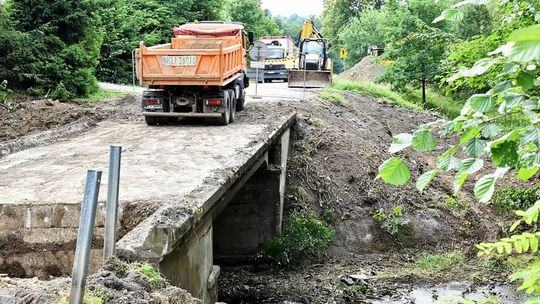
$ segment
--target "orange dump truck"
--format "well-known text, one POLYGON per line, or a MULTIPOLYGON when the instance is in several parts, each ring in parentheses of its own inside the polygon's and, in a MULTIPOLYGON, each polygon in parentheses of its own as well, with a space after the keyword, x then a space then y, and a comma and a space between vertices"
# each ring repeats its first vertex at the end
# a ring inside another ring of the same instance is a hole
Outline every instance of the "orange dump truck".
POLYGON ((143 114, 148 125, 165 124, 187 117, 204 117, 206 122, 226 125, 235 120, 235 112, 243 110, 245 98, 245 88, 249 86, 249 79, 246 74, 247 60, 247 49, 253 40, 253 33, 245 33, 243 25, 236 23, 214 22, 187 23, 174 29, 171 43, 148 47, 142 41, 139 48, 135 50, 135 61, 136 73, 140 84, 148 89, 143 92, 142 101, 143 114))

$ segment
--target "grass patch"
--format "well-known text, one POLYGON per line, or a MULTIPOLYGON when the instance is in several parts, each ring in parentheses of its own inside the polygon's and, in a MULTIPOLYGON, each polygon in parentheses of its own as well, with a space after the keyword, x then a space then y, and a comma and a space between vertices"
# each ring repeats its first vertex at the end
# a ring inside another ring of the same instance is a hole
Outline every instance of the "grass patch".
POLYGON ((289 267, 295 265, 300 265, 307 262, 316 262, 320 261, 326 257, 328 252, 329 247, 335 236, 335 232, 328 224, 323 221, 318 219, 310 213, 304 212, 293 215, 285 227, 282 234, 264 243, 263 259, 264 257, 274 264, 289 267))
POLYGON ((371 82, 355 81, 350 81, 336 80, 332 83, 331 88, 339 90, 349 91, 363 95, 367 95, 382 99, 388 103, 397 105, 409 109, 420 110, 419 106, 409 101, 404 98, 399 94, 391 90, 388 86, 376 84, 371 82))
POLYGON ((99 88, 96 92, 92 94, 85 98, 74 99, 76 100, 74 101, 87 102, 93 102, 100 101, 113 98, 118 98, 123 97, 130 94, 127 93, 118 91, 99 88))
MULTIPOLYGON (((422 109, 422 104, 421 91, 417 89, 404 93, 399 93, 394 91, 388 86, 371 82, 361 81, 353 81, 335 80, 332 84, 331 88, 335 90, 342 90, 375 97, 382 99, 391 104, 410 109, 417 110, 422 109)), ((426 109, 433 110, 447 117, 452 119, 460 115, 460 111, 464 104, 464 101, 455 100, 450 97, 441 95, 433 90, 428 88, 426 94, 426 109)), ((332 97, 323 90, 320 95, 324 94, 327 98, 321 97, 321 98, 330 100, 332 97)))
POLYGON ((166 287, 167 281, 159 271, 158 269, 151 265, 147 263, 137 263, 133 264, 130 264, 130 268, 137 271, 146 277, 150 282, 154 289, 161 289, 166 287))
MULTIPOLYGON (((100 289, 93 290, 85 289, 84 297, 82 303, 85 304, 104 304, 106 299, 106 295, 104 291, 100 289)), ((67 295, 63 297, 55 304, 68 304, 70 303, 70 299, 68 295, 67 295)))
POLYGON ((319 93, 319 97, 325 100, 341 105, 345 104, 347 102, 344 96, 340 94, 337 90, 330 88, 326 88, 319 93))
POLYGON ((426 272, 430 273, 450 271, 462 265, 463 261, 463 257, 461 253, 457 251, 447 253, 436 253, 438 254, 425 253, 421 254, 417 261, 414 264, 414 268, 422 272, 426 272))
MULTIPOLYGON (((450 97, 442 95, 428 88, 426 91, 426 109, 434 110, 435 111, 446 116, 447 117, 452 119, 460 115, 461 110, 465 102, 453 99, 450 97)), ((417 89, 406 93, 402 94, 403 98, 411 103, 419 105, 422 104, 422 98, 421 91, 417 89)))

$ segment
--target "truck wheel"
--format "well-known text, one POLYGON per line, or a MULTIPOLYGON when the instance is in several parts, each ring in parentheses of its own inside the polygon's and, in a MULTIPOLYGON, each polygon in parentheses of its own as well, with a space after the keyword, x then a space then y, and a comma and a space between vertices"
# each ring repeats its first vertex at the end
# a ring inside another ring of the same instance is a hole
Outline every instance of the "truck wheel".
POLYGON ((239 112, 244 110, 245 104, 245 90, 241 88, 240 91, 240 95, 237 100, 236 103, 236 111, 239 112))
POLYGON ((152 116, 145 116, 145 118, 146 124, 152 126, 157 125, 157 121, 156 117, 152 116))
POLYGON ((225 106, 224 113, 222 113, 220 118, 217 118, 217 124, 220 125, 228 125, 230 121, 230 115, 231 99, 229 94, 227 90, 225 90, 223 96, 224 94, 224 100, 225 106))
POLYGON ((229 94, 230 106, 230 121, 231 123, 235 121, 236 109, 236 104, 237 104, 236 100, 235 91, 233 90, 227 90, 228 94, 229 94))

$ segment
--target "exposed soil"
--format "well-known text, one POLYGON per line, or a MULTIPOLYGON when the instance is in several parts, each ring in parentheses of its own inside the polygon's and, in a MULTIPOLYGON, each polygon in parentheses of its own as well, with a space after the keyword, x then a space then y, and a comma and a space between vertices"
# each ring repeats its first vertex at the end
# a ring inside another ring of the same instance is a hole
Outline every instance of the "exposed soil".
MULTIPOLYGON (((389 295, 404 299, 421 280, 404 276, 394 280, 371 281, 369 294, 363 294, 361 299, 353 299, 343 291, 349 286, 340 282, 340 276, 361 271, 370 278, 381 272, 394 273, 402 267, 401 261, 411 259, 420 251, 444 251, 456 249, 464 250, 467 257, 473 258, 475 252, 473 244, 479 241, 493 240, 500 235, 499 218, 490 206, 477 206, 472 198, 470 186, 465 189, 465 194, 457 199, 461 205, 452 207, 445 203, 453 196, 449 176, 438 177, 427 190, 421 193, 411 183, 402 187, 396 187, 375 179, 380 164, 390 157, 388 149, 393 135, 412 132, 420 125, 438 119, 431 114, 412 111, 380 102, 374 98, 344 93, 348 102, 342 105, 319 100, 283 103, 275 111, 296 111, 299 119, 293 131, 293 143, 288 164, 286 214, 307 209, 330 221, 336 229, 337 236, 332 249, 333 260, 324 264, 290 271, 281 271, 252 266, 224 269, 220 281, 220 300, 230 303, 281 303, 285 301, 304 303, 367 303, 367 298, 382 299, 389 295), (401 227, 396 235, 390 235, 372 217, 375 211, 382 209, 389 213, 397 205, 402 207, 404 217, 409 220, 407 225, 401 227), (399 293, 393 293, 398 288, 404 289, 399 293)), ((409 164, 414 179, 436 165, 436 156, 448 145, 442 141, 434 156, 407 150, 397 154, 409 164)), ((469 272, 463 272, 453 277, 431 277, 424 280, 432 284, 457 279, 472 279, 469 272)), ((269 104, 250 104, 246 115, 267 115, 269 104)))
POLYGON ((339 80, 340 79, 358 81, 373 81, 384 72, 384 68, 376 63, 376 57, 365 56, 361 61, 351 68, 338 75, 339 80))
POLYGON ((32 100, 24 99, 14 104, 12 110, 0 106, 0 157, 25 149, 39 145, 43 145, 63 139, 70 135, 79 133, 95 126, 97 122, 107 119, 134 121, 142 121, 138 104, 131 95, 123 98, 113 99, 97 102, 80 103, 74 102, 63 102, 47 100, 32 100))

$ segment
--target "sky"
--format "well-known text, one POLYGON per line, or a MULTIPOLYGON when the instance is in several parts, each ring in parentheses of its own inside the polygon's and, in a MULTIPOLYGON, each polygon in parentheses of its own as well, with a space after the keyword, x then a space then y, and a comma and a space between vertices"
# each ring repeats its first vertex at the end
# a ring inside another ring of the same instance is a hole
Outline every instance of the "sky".
POLYGON ((262 0, 262 8, 269 9, 273 16, 279 15, 286 16, 290 15, 295 14, 306 17, 310 15, 320 15, 323 10, 323 0, 262 0))

